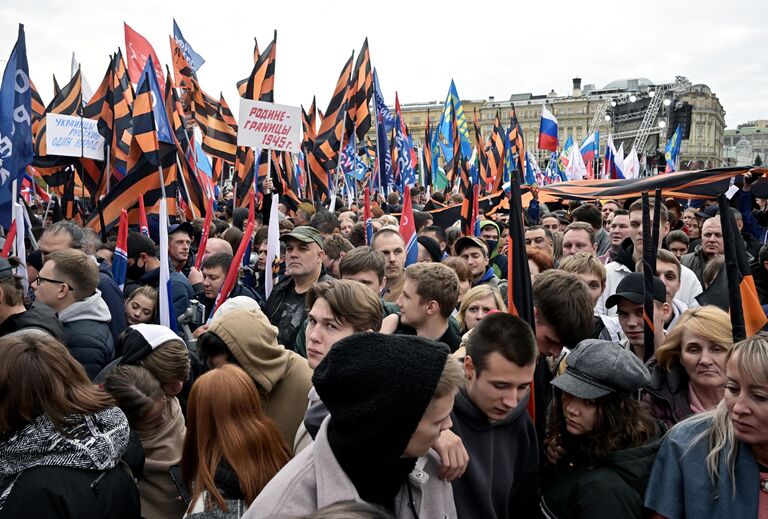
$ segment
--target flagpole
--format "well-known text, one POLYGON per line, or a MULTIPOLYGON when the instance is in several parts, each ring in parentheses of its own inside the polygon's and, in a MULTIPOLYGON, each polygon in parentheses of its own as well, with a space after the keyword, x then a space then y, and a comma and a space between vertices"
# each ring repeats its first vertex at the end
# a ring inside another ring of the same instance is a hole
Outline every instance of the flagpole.
MULTIPOLYGON (((376 163, 378 166, 378 171, 377 173, 379 181, 379 187, 383 189, 382 182, 382 158, 380 153, 379 134, 379 117, 378 110, 374 101, 374 110, 376 113, 376 122, 375 126, 376 144, 376 163)), ((373 191, 375 179, 372 175, 371 182, 371 191, 373 191)))
MULTIPOLYGON (((189 195, 188 187, 183 173, 182 168, 179 157, 177 151, 176 156, 176 162, 179 169, 179 176, 181 177, 182 183, 184 187, 185 192, 189 195)), ((190 200, 189 207, 192 213, 193 218, 197 218, 197 216, 193 205, 190 200)))

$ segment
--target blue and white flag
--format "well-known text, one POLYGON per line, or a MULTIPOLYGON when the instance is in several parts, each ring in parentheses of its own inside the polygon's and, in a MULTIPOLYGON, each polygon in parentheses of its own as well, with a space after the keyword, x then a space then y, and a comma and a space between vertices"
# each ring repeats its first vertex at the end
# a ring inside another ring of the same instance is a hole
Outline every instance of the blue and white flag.
POLYGON ((26 168, 33 160, 33 151, 31 122, 31 91, 27 60, 24 27, 19 23, 18 39, 7 62, 0 87, 0 224, 8 230, 14 217, 13 204, 13 187, 14 181, 21 183, 26 168))
POLYGON ((152 104, 153 114, 158 141, 170 144, 174 144, 173 131, 167 117, 167 113, 164 106, 163 94, 158 84, 152 57, 150 55, 147 60, 139 82, 137 85, 136 92, 140 92, 145 82, 149 80, 149 86, 152 97, 152 104))
POLYGON ((159 238, 160 261, 159 284, 159 318, 160 324, 169 328, 175 332, 178 329, 176 316, 174 311, 170 275, 170 263, 168 251, 168 218, 167 201, 164 197, 159 200, 159 238))
POLYGON ((194 51, 191 46, 184 37, 177 23, 174 18, 173 23, 173 27, 174 39, 183 53, 185 58, 194 71, 197 72, 204 63, 205 62, 204 58, 194 51))

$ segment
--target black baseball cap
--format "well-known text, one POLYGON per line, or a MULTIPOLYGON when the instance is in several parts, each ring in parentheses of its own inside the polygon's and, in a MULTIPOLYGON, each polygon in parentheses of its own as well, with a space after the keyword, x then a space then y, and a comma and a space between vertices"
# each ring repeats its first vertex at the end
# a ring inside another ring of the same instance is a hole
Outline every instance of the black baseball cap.
MULTIPOLYGON (((644 273, 630 273, 621 280, 617 287, 617 291, 606 300, 606 308, 611 308, 617 305, 620 299, 625 299, 637 304, 643 303, 644 299, 644 273)), ((666 302, 666 289, 663 283, 658 277, 653 276, 653 295, 654 299, 660 302, 666 302)))

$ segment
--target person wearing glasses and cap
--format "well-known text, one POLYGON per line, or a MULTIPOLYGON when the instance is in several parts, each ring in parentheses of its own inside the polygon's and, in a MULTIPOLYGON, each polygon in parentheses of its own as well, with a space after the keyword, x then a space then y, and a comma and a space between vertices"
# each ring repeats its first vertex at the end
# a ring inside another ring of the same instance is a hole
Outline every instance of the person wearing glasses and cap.
POLYGON ((14 275, 14 267, 19 261, 15 258, 0 258, 0 337, 25 329, 33 329, 49 334, 60 341, 64 341, 66 334, 54 311, 46 305, 38 301, 32 302, 28 307, 24 305, 23 288, 20 277, 14 275))
POLYGON ((589 339, 579 343, 567 357, 565 372, 551 382, 555 389, 554 420, 548 437, 545 441, 548 465, 543 468, 544 473, 540 506, 545 517, 572 518, 617 517, 639 519, 644 516, 643 496, 663 432, 661 424, 652 418, 635 398, 636 391, 650 382, 650 374, 642 361, 630 351, 613 342, 589 339))
POLYGON ((67 335, 65 344, 73 357, 83 365, 88 376, 92 379, 113 360, 115 349, 109 326, 112 316, 97 287, 99 280, 98 266, 84 252, 71 249, 65 249, 48 254, 34 286, 37 299, 55 311, 67 335))

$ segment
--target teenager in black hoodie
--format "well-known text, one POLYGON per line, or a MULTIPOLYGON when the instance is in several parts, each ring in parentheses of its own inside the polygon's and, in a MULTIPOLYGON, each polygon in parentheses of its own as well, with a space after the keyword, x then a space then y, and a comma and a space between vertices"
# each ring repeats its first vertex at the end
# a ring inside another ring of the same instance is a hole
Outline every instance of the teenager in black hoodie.
POLYGON ((462 438, 471 460, 463 476, 453 481, 454 498, 459 518, 483 517, 505 519, 515 517, 534 517, 538 503, 537 475, 538 467, 538 451, 535 428, 527 410, 530 399, 530 388, 536 364, 537 351, 534 335, 529 325, 519 318, 507 313, 494 313, 483 318, 475 327, 467 340, 464 368, 466 377, 465 386, 459 390, 451 417, 453 424, 452 431, 462 438))

